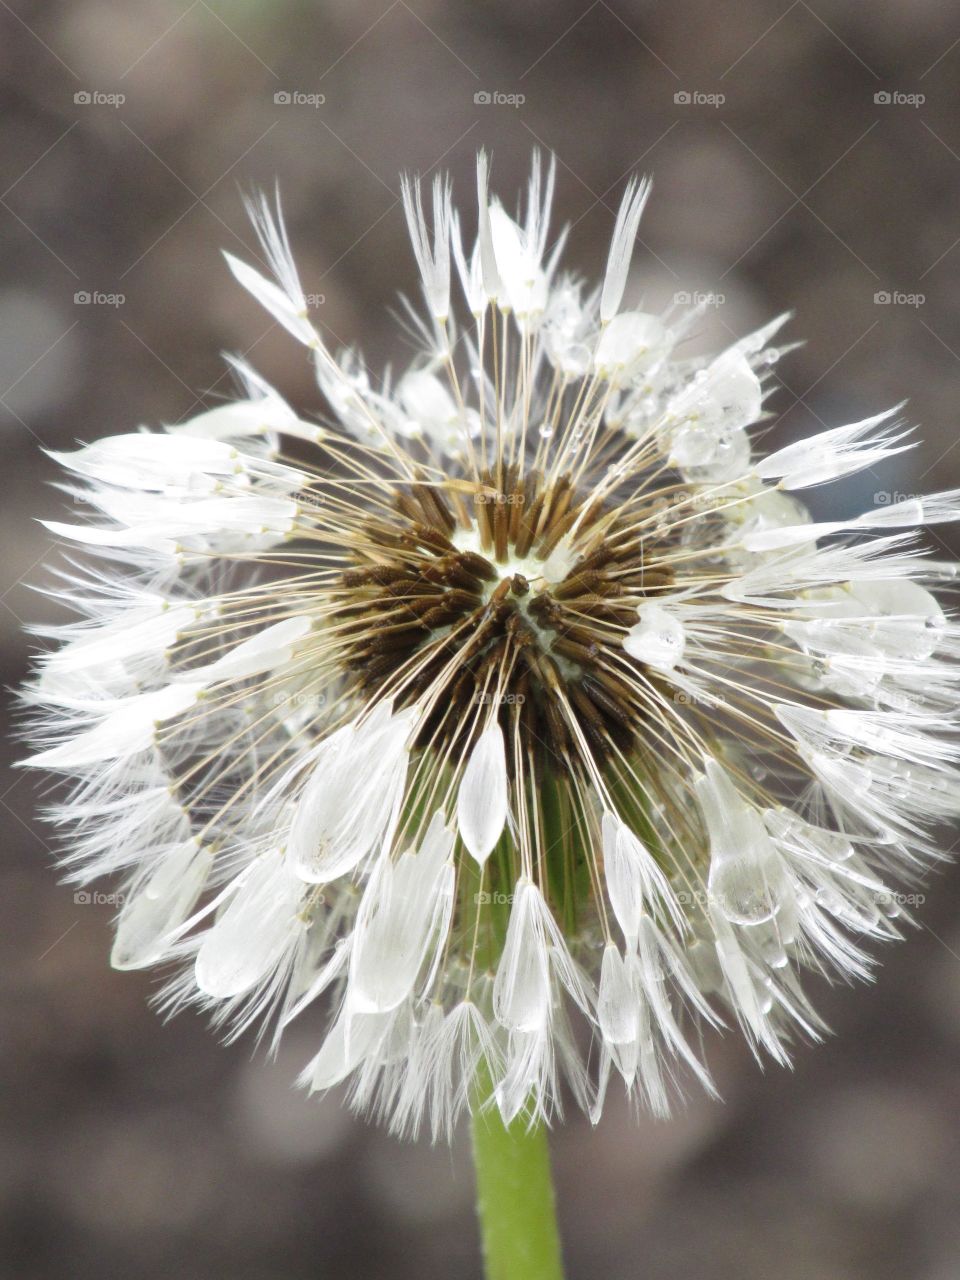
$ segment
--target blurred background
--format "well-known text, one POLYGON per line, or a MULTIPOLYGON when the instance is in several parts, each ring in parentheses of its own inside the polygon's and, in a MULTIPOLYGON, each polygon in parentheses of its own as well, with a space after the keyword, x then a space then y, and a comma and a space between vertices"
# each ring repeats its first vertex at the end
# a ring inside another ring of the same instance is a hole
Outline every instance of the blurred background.
MULTIPOLYGON (((686 0, 670 5, 630 0, 336 0, 260 3, 249 0, 0 0, 0 656, 5 687, 23 678, 28 648, 20 626, 54 616, 30 585, 43 583, 48 540, 37 520, 61 510, 44 450, 189 415, 228 391, 221 351, 242 352, 303 411, 318 406, 304 353, 230 279, 218 251, 253 252, 240 192, 279 180, 304 283, 331 343, 360 343, 375 368, 410 355, 389 314, 398 293, 417 287, 398 200, 400 171, 448 168, 469 210, 476 148, 494 149, 494 187, 511 202, 538 144, 558 156, 557 218, 572 223, 568 261, 589 274, 601 270, 620 190, 634 169, 656 178, 633 271, 650 310, 683 292, 716 294, 703 337, 720 344, 790 307, 806 345, 777 365, 782 438, 863 417, 907 397, 924 442, 898 466, 829 493, 835 510, 960 481, 956 412, 960 379, 960 17, 940 0, 686 0)), ((291 1038, 274 1064, 246 1043, 225 1050, 192 1014, 164 1026, 148 1006, 150 976, 108 970, 110 906, 79 901, 57 881, 44 831, 35 824, 36 780, 11 770, 0 783, 0 1127, 0 1271, 27 1280, 84 1275, 217 1280, 479 1276, 468 1150, 401 1144, 290 1087, 314 1046, 291 1038)), ((723 1104, 696 1097, 671 1123, 635 1122, 613 1101, 595 1133, 578 1117, 556 1131, 554 1147, 570 1277, 955 1280, 960 1270, 960 871, 954 867, 932 882, 909 943, 889 952, 874 986, 815 993, 837 1036, 820 1048, 799 1050, 794 1071, 760 1070, 734 1035, 710 1046, 723 1104)))

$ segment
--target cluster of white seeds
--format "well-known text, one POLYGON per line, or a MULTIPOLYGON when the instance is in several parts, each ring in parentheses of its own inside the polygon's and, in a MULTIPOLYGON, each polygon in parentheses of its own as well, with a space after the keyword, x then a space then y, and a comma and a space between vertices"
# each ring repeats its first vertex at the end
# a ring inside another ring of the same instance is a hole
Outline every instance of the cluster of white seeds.
POLYGON ((813 524, 795 493, 875 466, 907 447, 896 409, 759 455, 755 444, 783 317, 707 360, 684 354, 702 307, 655 315, 623 306, 634 241, 649 185, 632 183, 624 196, 600 288, 559 270, 564 234, 549 238, 552 175, 535 163, 525 207, 515 220, 490 194, 481 156, 476 244, 466 245, 447 182, 436 180, 428 220, 418 182, 403 189, 427 310, 410 315, 421 351, 401 377, 373 379, 356 352, 331 353, 312 323, 281 220, 263 200, 253 210, 268 274, 229 258, 235 276, 309 352, 325 402, 324 418, 306 422, 244 362, 234 361, 243 394, 182 424, 98 440, 58 457, 94 519, 49 528, 96 557, 93 568, 70 567, 55 593, 76 609, 26 691, 40 750, 27 763, 66 775, 70 790, 54 809, 70 879, 116 876, 123 896, 112 959, 117 968, 166 967, 165 1007, 199 1004, 231 1033, 315 1018, 319 1044, 302 1078, 315 1091, 348 1082, 354 1104, 402 1130, 447 1134, 463 1107, 497 1106, 505 1119, 553 1115, 565 1087, 596 1118, 612 1074, 658 1115, 685 1077, 711 1087, 697 1028, 737 1023, 753 1047, 784 1063, 792 1040, 823 1031, 800 985, 801 970, 843 978, 868 976, 864 941, 897 937, 903 886, 939 857, 934 828, 960 810, 955 723, 960 632, 930 590, 951 586, 957 565, 929 556, 913 530, 960 516, 958 492, 903 499, 850 518, 813 524))

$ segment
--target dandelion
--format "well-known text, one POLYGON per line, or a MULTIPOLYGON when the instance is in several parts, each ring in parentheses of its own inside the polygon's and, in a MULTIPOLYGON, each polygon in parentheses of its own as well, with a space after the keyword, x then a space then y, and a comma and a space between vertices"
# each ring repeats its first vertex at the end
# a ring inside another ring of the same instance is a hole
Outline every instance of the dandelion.
POLYGON ((785 315, 708 359, 684 350, 708 302, 655 315, 630 307, 629 268, 649 183, 629 185, 598 288, 562 272, 549 224, 554 172, 535 161, 526 202, 515 218, 490 193, 487 160, 480 157, 478 239, 466 244, 447 182, 404 182, 403 199, 427 308, 409 312, 421 351, 398 380, 373 377, 355 352, 333 353, 312 323, 278 208, 263 198, 252 209, 270 274, 227 258, 237 279, 310 353, 326 415, 307 422, 241 360, 238 398, 172 427, 97 440, 56 458, 72 476, 68 489, 102 519, 49 528, 97 556, 100 568, 70 569, 57 592, 81 617, 59 630, 28 692, 41 749, 27 762, 73 780, 51 815, 66 836, 65 868, 73 882, 118 876, 123 895, 112 962, 122 968, 165 965, 164 1009, 198 1005, 232 1036, 322 1013, 327 1023, 301 1081, 312 1092, 346 1084, 352 1104, 403 1134, 447 1135, 465 1108, 533 1128, 559 1113, 563 1089, 596 1121, 612 1079, 658 1116, 689 1082, 713 1089, 701 1050, 704 1027, 737 1024, 756 1054, 786 1063, 794 1043, 825 1031, 800 982, 805 971, 840 980, 870 975, 866 944, 898 937, 905 917, 897 890, 941 857, 932 828, 960 811, 954 723, 960 632, 932 591, 953 586, 957 567, 927 554, 915 528, 960 517, 960 491, 901 500, 846 519, 815 525, 796 494, 885 461, 910 445, 897 408, 764 454, 756 448, 785 315))

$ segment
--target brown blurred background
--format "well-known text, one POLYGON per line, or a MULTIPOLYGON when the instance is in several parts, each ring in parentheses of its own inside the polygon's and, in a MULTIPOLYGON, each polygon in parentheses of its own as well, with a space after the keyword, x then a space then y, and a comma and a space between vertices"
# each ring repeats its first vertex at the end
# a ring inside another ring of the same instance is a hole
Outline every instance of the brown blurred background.
MULTIPOLYGON (((709 0, 675 3, 428 0, 260 0, 0 0, 0 429, 2 433, 0 627, 4 684, 23 678, 27 649, 20 623, 53 616, 29 585, 43 582, 48 539, 35 519, 61 510, 45 448, 184 417, 228 390, 220 351, 242 351, 303 410, 317 405, 305 356, 229 279, 218 250, 252 251, 239 192, 279 179, 306 289, 324 296, 316 312, 332 342, 360 342, 375 366, 410 355, 388 314, 398 291, 416 288, 398 201, 398 171, 448 167, 468 209, 476 148, 493 147, 495 187, 511 202, 536 144, 557 152, 559 217, 573 223, 568 260, 587 273, 600 269, 620 190, 635 167, 656 177, 634 272, 650 307, 684 291, 720 294, 705 335, 719 343, 790 307, 807 345, 778 365, 783 434, 849 421, 908 397, 924 443, 899 467, 814 496, 818 512, 893 492, 960 485, 956 398, 960 380, 960 13, 940 0, 709 0)), ((0 786, 3 854, 0 893, 0 1270, 24 1280, 85 1276, 230 1280, 478 1276, 467 1151, 403 1145, 290 1087, 314 1046, 293 1036, 274 1065, 246 1044, 224 1050, 196 1016, 163 1025, 148 1007, 151 979, 107 969, 110 907, 82 903, 56 881, 32 778, 11 771, 0 786)), ((890 951, 874 987, 816 993, 837 1035, 823 1047, 798 1051, 795 1071, 759 1070, 733 1035, 710 1048, 725 1103, 696 1099, 669 1124, 633 1123, 616 1101, 595 1133, 579 1118, 558 1129, 554 1146, 571 1278, 954 1280, 960 1271, 960 873, 953 868, 934 881, 908 944, 890 951)))

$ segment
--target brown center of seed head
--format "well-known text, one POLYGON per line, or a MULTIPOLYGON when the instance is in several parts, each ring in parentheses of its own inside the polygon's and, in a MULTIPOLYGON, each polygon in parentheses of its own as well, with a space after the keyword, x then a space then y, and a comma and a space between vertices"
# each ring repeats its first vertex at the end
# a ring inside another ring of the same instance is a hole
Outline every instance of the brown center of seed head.
POLYGON ((355 566, 341 574, 342 624, 346 626, 345 672, 359 692, 394 698, 398 707, 425 700, 432 707, 417 738, 418 747, 465 749, 488 718, 483 709, 493 706, 506 736, 518 730, 525 758, 536 767, 558 767, 571 758, 571 733, 578 732, 599 761, 615 748, 628 749, 642 725, 642 714, 624 673, 623 632, 637 620, 636 599, 668 588, 673 575, 636 553, 637 540, 598 503, 580 499, 567 475, 546 483, 538 473, 508 468, 500 485, 486 472, 472 497, 424 484, 413 485, 396 500, 397 519, 375 518, 367 523, 355 566), (567 534, 573 543, 572 568, 558 580, 548 581, 542 570, 567 534))

